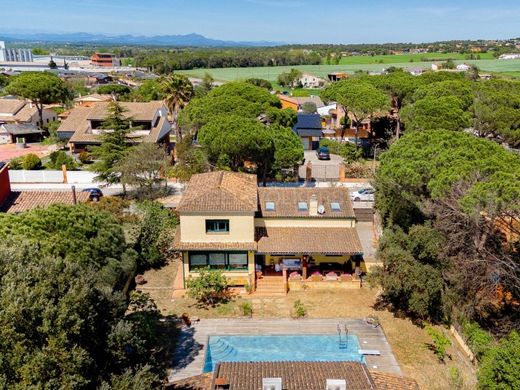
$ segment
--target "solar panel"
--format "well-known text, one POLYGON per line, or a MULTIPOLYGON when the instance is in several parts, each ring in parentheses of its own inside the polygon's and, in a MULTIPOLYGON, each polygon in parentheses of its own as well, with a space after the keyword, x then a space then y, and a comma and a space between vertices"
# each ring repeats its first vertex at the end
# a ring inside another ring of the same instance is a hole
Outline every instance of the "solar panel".
POLYGON ((308 210, 308 206, 306 202, 298 202, 298 210, 301 211, 306 211, 308 210))

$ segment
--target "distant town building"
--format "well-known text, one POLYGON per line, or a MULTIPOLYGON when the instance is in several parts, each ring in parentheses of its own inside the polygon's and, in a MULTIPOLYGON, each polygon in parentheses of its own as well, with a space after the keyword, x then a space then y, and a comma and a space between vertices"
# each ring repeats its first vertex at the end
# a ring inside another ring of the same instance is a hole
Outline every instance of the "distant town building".
POLYGON ((323 79, 308 73, 303 73, 301 77, 299 79, 299 84, 304 88, 319 88, 325 85, 325 80, 323 79))
POLYGON ((106 67, 110 67, 119 66, 121 65, 120 61, 114 54, 108 53, 94 53, 91 57, 91 65, 95 66, 106 67))
POLYGON ((327 77, 329 81, 333 82, 348 78, 348 74, 343 72, 334 72, 328 74, 327 77))
POLYGON ((460 64, 456 66, 456 69, 460 71, 467 71, 471 69, 471 66, 466 64, 460 64))
POLYGON ((499 57, 500 60, 507 60, 516 59, 520 59, 520 53, 513 53, 509 54, 504 54, 499 57))
POLYGON ((0 41, 0 62, 33 62, 33 57, 31 49, 13 48, 6 48, 4 41, 0 41))

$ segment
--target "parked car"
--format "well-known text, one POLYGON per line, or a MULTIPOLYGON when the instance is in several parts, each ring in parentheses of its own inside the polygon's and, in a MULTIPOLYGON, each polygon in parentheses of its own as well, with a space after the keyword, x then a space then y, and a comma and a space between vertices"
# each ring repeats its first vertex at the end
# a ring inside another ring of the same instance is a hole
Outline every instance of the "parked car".
POLYGON ((89 194, 89 199, 92 201, 98 201, 103 195, 102 191, 98 188, 85 188, 87 189, 83 189, 82 192, 88 192, 89 194))
POLYGON ((320 147, 316 152, 318 160, 330 160, 330 153, 328 147, 320 147))
POLYGON ((373 188, 364 188, 359 190, 352 193, 351 194, 351 200, 356 201, 374 201, 374 197, 375 191, 373 188))

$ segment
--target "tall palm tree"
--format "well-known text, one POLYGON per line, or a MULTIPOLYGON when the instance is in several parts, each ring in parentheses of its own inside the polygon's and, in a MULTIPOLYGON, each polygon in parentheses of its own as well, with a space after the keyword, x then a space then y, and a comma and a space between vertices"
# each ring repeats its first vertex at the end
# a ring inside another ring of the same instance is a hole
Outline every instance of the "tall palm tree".
POLYGON ((186 76, 178 74, 171 74, 168 76, 161 78, 160 85, 164 97, 164 101, 170 112, 177 141, 181 141, 182 135, 179 127, 177 121, 180 110, 185 107, 194 94, 193 86, 186 76))

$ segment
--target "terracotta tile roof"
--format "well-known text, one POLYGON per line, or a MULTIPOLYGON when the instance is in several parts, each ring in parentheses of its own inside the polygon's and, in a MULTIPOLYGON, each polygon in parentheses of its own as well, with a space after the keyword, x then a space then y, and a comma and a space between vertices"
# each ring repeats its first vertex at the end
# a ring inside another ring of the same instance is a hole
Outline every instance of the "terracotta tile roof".
POLYGON ((255 230, 255 239, 257 242, 257 249, 258 253, 278 253, 282 254, 297 253, 319 253, 335 255, 351 254, 349 255, 362 254, 363 250, 357 232, 355 228, 334 228, 314 227, 310 228, 290 227, 271 227, 265 228, 257 227, 255 230))
POLYGON ((187 188, 179 205, 176 211, 183 212, 254 212, 258 210, 257 197, 257 180, 256 175, 232 172, 218 171, 193 175, 188 184, 187 188))
MULTIPOLYGON (((68 132, 75 131, 70 140, 71 143, 77 143, 100 144, 100 139, 99 134, 92 134, 89 120, 104 120, 107 114, 107 110, 108 102, 98 102, 90 106, 78 106, 71 110, 67 118, 62 123, 57 131, 60 132, 68 132)), ((135 120, 152 121, 155 115, 164 105, 162 101, 154 101, 147 103, 124 102, 120 104, 128 110, 125 115, 135 120)), ((157 142, 165 135, 160 133, 167 120, 166 116, 162 116, 146 136, 138 137, 138 141, 157 142)))
POLYGON ((173 382, 165 386, 165 390, 206 390, 210 389, 211 384, 213 375, 212 373, 206 373, 204 374, 198 375, 181 380, 173 382))
MULTIPOLYGON (((149 102, 120 102, 121 106, 127 110, 124 115, 135 120, 152 120, 155 114, 165 104, 161 101, 153 101, 149 102)), ((88 116, 88 119, 97 120, 104 120, 107 115, 107 109, 110 102, 98 102, 91 106, 91 110, 88 116)))
POLYGON ((69 111, 67 118, 63 121, 57 130, 57 132, 69 132, 74 131, 79 134, 85 132, 89 128, 89 124, 87 118, 90 108, 88 107, 83 107, 79 106, 69 111))
POLYGON ((277 217, 332 218, 354 218, 355 214, 353 210, 348 189, 339 187, 337 188, 304 188, 258 187, 259 207, 261 216, 266 218, 277 217), (312 195, 317 196, 318 205, 323 205, 325 210, 324 214, 313 216, 309 216, 309 211, 298 211, 298 202, 306 202, 308 207, 312 195), (274 211, 270 211, 266 210, 266 202, 275 202, 275 207, 274 211), (340 211, 333 211, 331 203, 338 203, 340 211))
MULTIPOLYGON (((56 191, 52 192, 48 191, 12 191, 10 195, 4 203, 5 204, 0 205, 0 211, 11 213, 18 213, 23 212, 40 207, 46 207, 53 204, 73 204, 72 191, 56 191)), ((77 202, 82 203, 88 201, 90 195, 86 192, 78 191, 76 193, 77 202)))
POLYGON ((289 103, 297 105, 299 104, 297 100, 295 98, 281 94, 278 94, 277 97, 281 100, 285 101, 289 103))
POLYGON ((318 109, 319 108, 325 106, 325 105, 319 96, 309 96, 307 97, 295 97, 292 99, 296 100, 299 105, 302 105, 308 102, 314 103, 318 109))
POLYGON ((262 389, 262 378, 282 378, 282 389, 287 390, 322 390, 326 388, 326 379, 344 379, 347 384, 347 389, 376 389, 376 385, 372 379, 366 366, 360 363, 352 362, 309 362, 286 361, 282 362, 223 362, 218 364, 215 371, 211 389, 215 389, 215 382, 219 377, 227 380, 229 384, 228 390, 253 390, 262 389))
POLYGON ((96 102, 111 101, 113 97, 109 94, 99 94, 95 93, 97 94, 92 94, 79 97, 75 99, 73 99, 77 102, 96 102))
POLYGON ((20 109, 26 105, 28 103, 24 100, 16 99, 5 98, 1 98, 0 101, 0 115, 3 114, 9 114, 13 115, 17 113, 20 109))
POLYGON ((195 250, 193 251, 202 250, 248 250, 252 251, 256 250, 256 242, 182 242, 181 239, 180 229, 177 229, 174 240, 173 248, 176 250, 195 250))
POLYGON ((401 377, 399 376, 387 373, 373 371, 369 371, 375 383, 378 390, 419 390, 419 387, 416 381, 410 378, 401 377))

